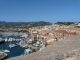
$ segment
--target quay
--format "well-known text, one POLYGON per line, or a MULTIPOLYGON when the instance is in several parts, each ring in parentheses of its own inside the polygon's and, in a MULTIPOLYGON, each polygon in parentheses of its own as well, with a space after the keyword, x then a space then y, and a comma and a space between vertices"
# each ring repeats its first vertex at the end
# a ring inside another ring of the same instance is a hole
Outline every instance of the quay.
POLYGON ((5 53, 0 53, 0 60, 4 60, 7 59, 7 54, 5 53))

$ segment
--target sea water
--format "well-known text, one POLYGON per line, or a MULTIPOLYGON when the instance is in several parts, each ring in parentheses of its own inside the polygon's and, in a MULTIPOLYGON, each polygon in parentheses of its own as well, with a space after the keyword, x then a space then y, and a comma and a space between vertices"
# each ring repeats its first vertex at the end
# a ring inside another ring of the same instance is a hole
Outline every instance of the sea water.
MULTIPOLYGON (((1 44, 0 45, 0 51, 1 49, 5 50, 6 49, 10 51, 11 52, 6 53, 8 54, 8 58, 9 58, 13 57, 18 56, 24 53, 24 49, 26 49, 19 46, 13 47, 14 48, 9 48, 10 43, 11 44, 15 44, 21 42, 19 41, 13 41, 11 42, 5 42, 1 44)), ((22 36, 21 38, 18 34, 18 36, 8 36, 6 37, 9 38, 22 39, 22 36)), ((0 35, 0 37, 4 39, 5 38, 7 38, 5 37, 2 35, 0 35)))

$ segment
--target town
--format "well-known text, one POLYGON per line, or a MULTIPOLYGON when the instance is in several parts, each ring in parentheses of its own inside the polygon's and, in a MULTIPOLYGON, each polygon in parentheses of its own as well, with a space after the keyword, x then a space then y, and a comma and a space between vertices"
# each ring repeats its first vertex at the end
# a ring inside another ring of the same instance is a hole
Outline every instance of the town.
MULTIPOLYGON (((56 22, 50 25, 40 26, 32 27, 28 29, 24 29, 27 30, 29 32, 23 32, 26 33, 26 34, 21 35, 25 38, 21 39, 20 39, 19 43, 17 45, 18 45, 23 48, 26 48, 23 55, 25 55, 30 54, 34 52, 40 51, 46 47, 50 45, 56 44, 56 42, 63 41, 61 40, 68 39, 68 38, 76 35, 80 35, 80 30, 79 26, 80 28, 80 23, 78 22, 56 22)), ((13 46, 11 47, 15 47, 15 45, 13 46)), ((17 33, 18 35, 20 32, 17 33)), ((22 30, 23 30, 23 27, 22 29, 20 28, 22 30)), ((7 41, 9 41, 8 38, 7 41)), ((10 40, 13 41, 15 40, 10 40)), ((22 32, 21 30, 21 34, 22 32)))

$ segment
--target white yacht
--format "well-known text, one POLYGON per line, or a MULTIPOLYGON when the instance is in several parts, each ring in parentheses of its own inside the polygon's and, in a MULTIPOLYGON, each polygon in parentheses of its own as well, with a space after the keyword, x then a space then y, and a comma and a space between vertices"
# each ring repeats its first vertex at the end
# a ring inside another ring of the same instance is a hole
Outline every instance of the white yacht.
POLYGON ((26 48, 29 46, 26 44, 25 45, 21 45, 21 47, 26 48))
POLYGON ((24 50, 24 55, 26 55, 30 53, 31 51, 31 49, 29 48, 24 50))
POLYGON ((10 38, 9 39, 8 41, 12 41, 14 39, 10 38))
POLYGON ((16 46, 15 44, 10 44, 9 47, 12 48, 16 46))
POLYGON ((29 36, 26 34, 24 34, 20 37, 25 37, 25 38, 29 36))
POLYGON ((5 42, 9 41, 7 40, 9 39, 5 38, 5 42))
POLYGON ((8 50, 4 50, 5 53, 11 52, 8 50))

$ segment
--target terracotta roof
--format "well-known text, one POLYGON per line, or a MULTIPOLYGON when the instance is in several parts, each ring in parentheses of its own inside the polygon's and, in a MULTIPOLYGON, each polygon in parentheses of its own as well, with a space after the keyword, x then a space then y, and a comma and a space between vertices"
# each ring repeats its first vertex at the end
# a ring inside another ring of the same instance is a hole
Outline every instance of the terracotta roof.
POLYGON ((45 34, 42 36, 49 36, 49 34, 45 34))
POLYGON ((47 32, 49 30, 43 30, 40 32, 47 32))
POLYGON ((75 34, 75 32, 66 32, 66 34, 75 34))
POLYGON ((61 33, 66 31, 64 30, 54 30, 54 32, 56 32, 61 33))

